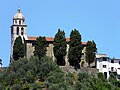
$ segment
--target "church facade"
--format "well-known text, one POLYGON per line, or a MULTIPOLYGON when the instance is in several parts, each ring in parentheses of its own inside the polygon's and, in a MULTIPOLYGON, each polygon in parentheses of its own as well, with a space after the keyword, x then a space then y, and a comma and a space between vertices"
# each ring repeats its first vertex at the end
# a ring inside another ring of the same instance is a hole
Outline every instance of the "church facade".
MULTIPOLYGON (((37 37, 28 36, 27 33, 27 25, 25 24, 25 20, 24 16, 21 12, 19 8, 18 11, 13 18, 13 23, 11 27, 11 53, 10 57, 12 61, 13 57, 13 48, 15 40, 18 36, 21 36, 22 40, 25 45, 26 49, 25 47, 26 57, 29 58, 33 55, 35 54, 33 53, 35 49, 35 47, 34 47, 37 37)), ((52 58, 53 60, 54 62, 55 60, 53 49, 54 45, 53 46, 54 37, 46 37, 46 42, 47 40, 48 44, 46 55, 52 58)), ((70 41, 70 38, 66 38, 67 44, 67 53, 65 57, 65 60, 66 66, 69 66, 68 57, 68 52, 69 46, 68 42, 70 41)), ((86 44, 87 44, 86 42, 82 42, 82 44, 84 47, 82 51, 82 55, 81 60, 85 61, 85 52, 86 44)))

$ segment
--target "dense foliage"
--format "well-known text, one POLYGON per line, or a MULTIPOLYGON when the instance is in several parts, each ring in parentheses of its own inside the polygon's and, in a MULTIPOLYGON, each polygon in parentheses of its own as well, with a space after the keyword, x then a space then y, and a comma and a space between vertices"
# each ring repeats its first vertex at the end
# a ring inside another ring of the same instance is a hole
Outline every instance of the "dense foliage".
POLYGON ((5 70, 0 72, 0 90, 41 90, 44 88, 46 88, 46 90, 120 90, 120 82, 115 79, 115 76, 111 75, 108 83, 108 80, 103 77, 105 76, 101 73, 99 73, 94 76, 90 74, 82 72, 80 73, 71 72, 62 70, 53 62, 51 58, 45 56, 40 59, 37 57, 32 57, 28 60, 24 58, 20 58, 19 60, 11 62, 10 66, 5 70))
POLYGON ((55 36, 53 44, 54 45, 53 49, 54 51, 54 56, 55 56, 57 60, 57 64, 60 65, 65 65, 65 56, 67 52, 66 51, 67 46, 66 41, 65 34, 63 30, 62 32, 59 28, 58 31, 55 36))
POLYGON ((104 80, 100 78, 96 78, 92 76, 87 74, 88 73, 79 73, 78 76, 78 81, 77 81, 75 86, 75 90, 120 90, 120 88, 119 88, 115 86, 110 82, 108 83, 107 79, 106 81, 102 81, 104 80))
POLYGON ((39 59, 45 55, 46 55, 47 48, 46 48, 48 45, 46 41, 46 38, 44 37, 39 36, 36 41, 35 44, 35 48, 34 55, 39 57, 39 59))
MULTIPOLYGON (((42 88, 43 83, 49 75, 52 72, 56 70, 60 70, 57 65, 54 62, 53 63, 51 58, 44 56, 46 57, 42 57, 39 61, 39 58, 37 57, 31 57, 30 60, 24 59, 26 58, 21 58, 17 61, 15 61, 11 62, 11 63, 7 70, 6 70, 0 74, 0 85, 7 89, 8 90, 7 88, 9 88, 11 90, 17 90, 17 87, 18 88, 24 89, 29 88, 29 89, 34 87, 37 88, 37 86, 41 88, 42 88), (16 88, 16 89, 15 89, 12 88, 16 88)), ((18 89, 19 90, 21 89, 18 89)))
POLYGON ((86 60, 88 63, 89 67, 91 66, 89 65, 95 61, 95 57, 97 50, 96 45, 94 41, 89 41, 87 42, 86 51, 86 60))
POLYGON ((19 37, 17 37, 14 43, 13 50, 13 58, 14 60, 18 60, 21 56, 22 59, 25 55, 25 48, 23 42, 22 44, 22 39, 20 35, 19 37))
POLYGON ((78 30, 75 29, 71 31, 70 36, 69 49, 68 56, 70 65, 74 66, 75 68, 76 69, 80 67, 79 62, 80 64, 82 52, 82 49, 81 36, 78 30))

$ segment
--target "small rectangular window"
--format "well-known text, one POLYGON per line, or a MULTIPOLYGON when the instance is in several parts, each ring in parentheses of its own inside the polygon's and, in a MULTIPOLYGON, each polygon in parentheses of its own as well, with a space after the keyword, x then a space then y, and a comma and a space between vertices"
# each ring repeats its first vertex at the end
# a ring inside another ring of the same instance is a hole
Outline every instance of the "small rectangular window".
POLYGON ((17 27, 17 35, 19 35, 19 27, 17 27))
POLYGON ((111 71, 114 71, 114 67, 111 67, 111 71))
POLYGON ((21 35, 25 34, 24 33, 24 28, 22 26, 21 31, 21 35))
POLYGON ((15 20, 15 24, 17 24, 17 20, 15 20))
POLYGON ((103 65, 103 68, 106 68, 106 65, 103 65))
POLYGON ((105 57, 103 57, 103 61, 107 61, 107 58, 105 57))
POLYGON ((19 24, 21 24, 21 20, 19 20, 19 24))
POLYGON ((114 63, 114 60, 111 60, 111 63, 114 63))

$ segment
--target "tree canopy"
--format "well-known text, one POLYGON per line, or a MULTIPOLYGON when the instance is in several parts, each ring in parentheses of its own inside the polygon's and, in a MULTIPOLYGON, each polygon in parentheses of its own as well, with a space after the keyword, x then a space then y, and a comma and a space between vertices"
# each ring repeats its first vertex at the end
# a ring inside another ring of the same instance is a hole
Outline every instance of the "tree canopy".
POLYGON ((18 60, 21 56, 22 59, 25 55, 25 47, 22 41, 22 39, 20 35, 19 37, 17 37, 14 43, 13 50, 13 58, 14 60, 18 60))
POLYGON ((48 45, 46 41, 46 38, 44 37, 39 36, 36 41, 35 44, 35 48, 34 55, 39 57, 39 59, 45 55, 46 55, 47 47, 48 45))
POLYGON ((56 63, 53 62, 51 58, 45 56, 40 59, 37 57, 34 56, 29 59, 24 58, 20 58, 19 60, 11 62, 10 66, 5 70, 0 72, 0 89, 3 90, 41 90, 44 88, 45 90, 45 88, 49 90, 120 90, 120 81, 117 81, 115 77, 116 76, 111 76, 111 78, 109 78, 109 83, 107 79, 105 79, 103 74, 102 73, 97 75, 98 74, 94 75, 83 72, 84 71, 75 73, 68 71, 64 71, 64 70, 59 68, 56 63))
POLYGON ((52 61, 52 59, 46 56, 42 57, 39 61, 39 58, 34 56, 29 59, 29 60, 25 58, 20 58, 19 60, 11 62, 9 67, 4 72, 0 73, 0 86, 1 84, 0 89, 3 90, 27 90, 25 89, 30 90, 28 89, 32 90, 36 90, 31 88, 36 88, 38 89, 42 88, 43 82, 46 80, 50 73, 56 70, 60 70, 56 64, 52 61), (1 85, 2 86, 7 89, 1 89, 1 85))
POLYGON ((74 66, 75 68, 76 69, 80 67, 80 65, 79 64, 81 60, 82 50, 83 49, 81 41, 81 36, 78 30, 75 29, 71 31, 70 36, 69 49, 68 56, 70 65, 74 66))
POLYGON ((0 64, 2 67, 2 59, 0 59, 0 64))
POLYGON ((87 42, 86 51, 86 60, 88 63, 89 67, 91 66, 89 65, 95 61, 95 57, 97 50, 96 45, 94 41, 89 41, 87 42))
POLYGON ((60 65, 65 65, 65 61, 64 58, 67 52, 66 51, 67 45, 64 31, 63 31, 59 29, 58 30, 58 31, 55 36, 53 44, 54 45, 53 49, 54 53, 54 57, 55 56, 57 60, 57 64, 60 65))

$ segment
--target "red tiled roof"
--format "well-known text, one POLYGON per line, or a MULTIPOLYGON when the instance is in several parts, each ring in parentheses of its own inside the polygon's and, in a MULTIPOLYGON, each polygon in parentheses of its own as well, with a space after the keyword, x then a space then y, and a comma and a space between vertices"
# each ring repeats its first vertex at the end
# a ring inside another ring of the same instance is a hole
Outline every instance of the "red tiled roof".
POLYGON ((35 41, 36 41, 36 38, 38 37, 28 37, 28 40, 35 41))
POLYGON ((50 37, 46 37, 46 41, 54 41, 54 38, 50 37))
POLYGON ((82 42, 82 45, 87 45, 87 42, 82 42))
MULTIPOLYGON (((54 41, 54 38, 52 37, 46 37, 46 41, 54 41)), ((28 37, 28 40, 35 41, 36 41, 37 37, 28 37)), ((86 45, 88 43, 86 42, 82 42, 82 45, 86 45)), ((66 38, 66 41, 69 42, 70 40, 70 38, 66 38)))
POLYGON ((66 38, 66 41, 69 42, 70 40, 70 38, 66 38))

